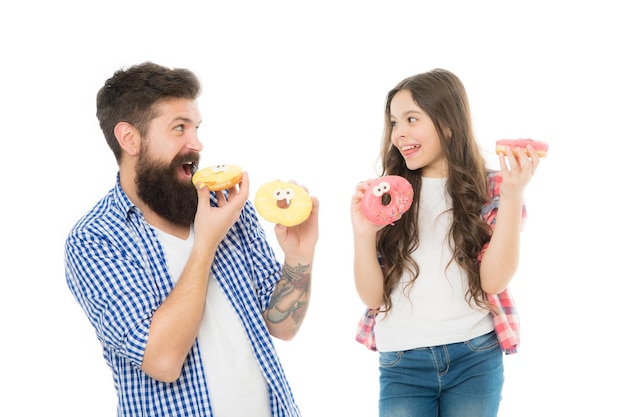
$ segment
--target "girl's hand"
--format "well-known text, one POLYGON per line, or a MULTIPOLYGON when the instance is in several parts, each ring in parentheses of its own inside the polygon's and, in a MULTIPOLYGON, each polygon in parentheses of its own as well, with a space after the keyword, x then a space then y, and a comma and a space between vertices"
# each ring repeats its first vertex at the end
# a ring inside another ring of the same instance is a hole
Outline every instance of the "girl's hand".
POLYGON ((374 234, 385 226, 377 225, 367 220, 361 210, 361 202, 369 185, 374 179, 368 179, 357 184, 356 188, 351 200, 351 220, 354 236, 365 236, 374 234))
POLYGON ((540 163, 540 159, 537 152, 528 144, 526 150, 508 147, 506 149, 506 153, 499 153, 500 166, 502 173, 502 183, 500 187, 500 192, 502 196, 512 196, 521 198, 525 187, 530 181, 540 163), (526 151, 528 152, 529 157, 527 156, 526 151))

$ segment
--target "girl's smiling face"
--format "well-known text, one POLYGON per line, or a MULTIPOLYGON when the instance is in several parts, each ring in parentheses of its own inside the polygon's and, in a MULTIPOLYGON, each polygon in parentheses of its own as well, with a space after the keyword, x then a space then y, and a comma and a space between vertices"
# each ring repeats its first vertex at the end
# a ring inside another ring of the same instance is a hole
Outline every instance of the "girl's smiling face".
POLYGON ((409 90, 400 90, 395 94, 390 103, 390 118, 392 127, 391 138, 392 143, 400 152, 404 158, 407 167, 411 170, 422 169, 422 177, 433 177, 438 178, 447 177, 447 164, 444 157, 439 136, 434 124, 429 115, 416 104, 409 90))

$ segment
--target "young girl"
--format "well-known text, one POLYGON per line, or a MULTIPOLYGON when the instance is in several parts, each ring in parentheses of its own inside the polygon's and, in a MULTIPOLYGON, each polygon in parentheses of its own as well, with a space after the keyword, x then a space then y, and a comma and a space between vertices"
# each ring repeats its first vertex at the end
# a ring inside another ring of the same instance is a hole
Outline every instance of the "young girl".
POLYGON ((500 171, 488 170, 474 137, 468 101, 463 83, 449 71, 437 69, 405 79, 388 93, 385 110, 385 127, 381 152, 383 175, 399 175, 409 180, 414 190, 414 200, 409 210, 394 225, 376 226, 363 216, 360 204, 370 180, 359 183, 351 200, 351 216, 354 239, 354 269, 356 290, 367 308, 356 339, 379 353, 380 375, 379 416, 488 417, 497 415, 503 382, 503 353, 515 353, 518 342, 518 323, 513 303, 506 289, 518 266, 520 232, 525 213, 523 191, 539 165, 539 155, 529 146, 527 151, 508 148, 499 158, 500 171))

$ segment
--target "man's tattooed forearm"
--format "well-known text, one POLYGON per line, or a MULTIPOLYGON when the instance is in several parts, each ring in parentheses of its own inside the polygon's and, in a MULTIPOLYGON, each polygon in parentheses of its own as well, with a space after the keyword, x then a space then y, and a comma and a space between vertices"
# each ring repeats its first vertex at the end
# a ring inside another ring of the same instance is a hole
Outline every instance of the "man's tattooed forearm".
POLYGON ((283 278, 286 278, 289 283, 296 289, 302 289, 307 292, 309 288, 311 275, 310 270, 310 265, 302 265, 292 266, 285 264, 283 268, 283 278))
POLYGON ((270 301, 267 317, 272 323, 279 323, 285 320, 290 316, 299 325, 303 319, 304 315, 308 306, 308 296, 311 276, 310 269, 310 265, 299 265, 295 266, 283 265, 283 277, 279 282, 270 301))

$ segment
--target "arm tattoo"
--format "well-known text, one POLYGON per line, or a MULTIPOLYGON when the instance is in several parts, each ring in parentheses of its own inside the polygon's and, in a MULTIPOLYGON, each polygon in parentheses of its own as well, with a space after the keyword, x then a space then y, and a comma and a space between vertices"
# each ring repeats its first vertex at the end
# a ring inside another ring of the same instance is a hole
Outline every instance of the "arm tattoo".
POLYGON ((310 280, 311 276, 310 269, 311 265, 302 265, 292 266, 284 264, 282 271, 282 278, 278 283, 270 301, 267 316, 269 321, 273 323, 278 323, 282 322, 291 316, 298 327, 301 323, 309 303, 310 280))

